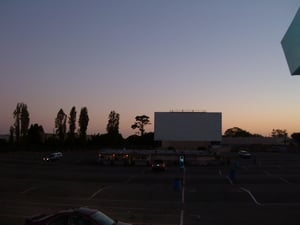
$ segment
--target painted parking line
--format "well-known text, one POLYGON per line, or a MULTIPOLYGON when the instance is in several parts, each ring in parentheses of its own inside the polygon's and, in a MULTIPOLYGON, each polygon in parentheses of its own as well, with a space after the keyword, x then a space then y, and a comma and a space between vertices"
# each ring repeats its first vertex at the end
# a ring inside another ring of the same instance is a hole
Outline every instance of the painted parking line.
POLYGON ((263 204, 257 201, 253 194, 252 194, 250 190, 246 189, 247 188, 240 187, 241 190, 249 194, 249 195, 255 203, 256 204, 260 206, 264 205, 263 204))
MULTIPOLYGON (((257 201, 253 194, 248 189, 241 187, 240 188, 241 190, 249 194, 249 195, 255 203, 256 204, 260 206, 264 205, 263 204, 257 201)), ((232 180, 229 176, 226 176, 227 180, 229 181, 231 185, 235 185, 234 184, 232 180)), ((221 176, 221 175, 219 172, 220 176, 221 176)))
POLYGON ((234 184, 232 180, 229 176, 226 176, 227 179, 231 185, 235 185, 234 184))
POLYGON ((219 176, 224 177, 228 180, 231 185, 235 185, 234 184, 231 178, 228 176, 223 175, 222 171, 221 170, 221 169, 218 170, 219 176))
POLYGON ((223 176, 221 169, 219 169, 218 172, 221 177, 223 176))
POLYGON ((25 191, 19 192, 22 194, 26 194, 30 192, 38 189, 42 187, 30 187, 30 188, 23 190, 25 191))
MULTIPOLYGON (((262 206, 262 203, 258 202, 252 193, 248 189, 241 187, 240 188, 241 190, 249 194, 249 195, 255 203, 256 204, 260 206, 262 206)), ((229 176, 226 176, 227 179, 231 185, 235 185, 234 184, 232 180, 229 176)), ((222 176, 221 170, 219 170, 219 175, 222 176)))
POLYGON ((183 184, 182 191, 182 199, 181 197, 182 201, 181 203, 184 204, 185 200, 185 194, 184 196, 185 190, 184 192, 185 189, 183 184))
POLYGON ((288 184, 293 184, 290 182, 286 179, 282 177, 277 177, 285 183, 288 184))
POLYGON ((279 176, 272 174, 269 172, 265 170, 263 171, 267 176, 271 176, 279 179, 285 183, 288 184, 293 184, 290 182, 286 179, 280 176, 279 176))
POLYGON ((182 208, 180 216, 180 225, 183 225, 184 215, 184 211, 182 208))
POLYGON ((101 192, 106 189, 111 188, 111 185, 107 186, 105 186, 101 188, 94 193, 89 197, 89 200, 91 200, 97 195, 101 192))
POLYGON ((130 176, 129 178, 124 181, 124 183, 130 183, 131 180, 137 176, 130 176))
POLYGON ((183 225, 184 221, 184 210, 185 206, 184 208, 185 204, 185 190, 186 174, 186 168, 184 168, 183 174, 182 187, 181 200, 182 208, 181 206, 180 220, 179 224, 182 225, 183 225))

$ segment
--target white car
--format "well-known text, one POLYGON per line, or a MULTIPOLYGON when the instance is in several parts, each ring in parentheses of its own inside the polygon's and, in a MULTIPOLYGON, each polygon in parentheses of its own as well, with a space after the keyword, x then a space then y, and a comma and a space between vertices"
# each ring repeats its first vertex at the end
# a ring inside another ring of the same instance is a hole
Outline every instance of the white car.
POLYGON ((240 150, 238 153, 241 158, 251 158, 252 156, 253 155, 249 152, 245 150, 240 150))
POLYGON ((41 214, 26 218, 25 225, 55 225, 53 224, 60 225, 65 225, 70 224, 75 225, 132 225, 127 223, 126 223, 113 219, 100 211, 96 209, 89 208, 83 207, 78 208, 62 210, 54 213, 46 214, 41 214))

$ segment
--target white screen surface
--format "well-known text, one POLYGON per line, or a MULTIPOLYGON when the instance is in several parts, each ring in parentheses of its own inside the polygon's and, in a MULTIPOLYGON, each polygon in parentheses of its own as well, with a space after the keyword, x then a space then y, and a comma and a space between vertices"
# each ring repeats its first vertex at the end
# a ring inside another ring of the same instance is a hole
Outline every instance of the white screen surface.
POLYGON ((221 141, 222 135, 222 114, 218 112, 217 113, 195 112, 155 112, 155 116, 154 133, 155 140, 168 141, 221 141))

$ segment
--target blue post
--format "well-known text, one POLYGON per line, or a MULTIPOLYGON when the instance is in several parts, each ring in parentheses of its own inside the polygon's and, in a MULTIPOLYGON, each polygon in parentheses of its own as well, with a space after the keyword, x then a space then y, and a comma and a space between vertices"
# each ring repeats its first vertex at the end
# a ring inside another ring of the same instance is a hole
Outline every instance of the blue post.
POLYGON ((182 188, 182 180, 180 178, 176 178, 174 181, 174 187, 175 191, 180 191, 182 188))

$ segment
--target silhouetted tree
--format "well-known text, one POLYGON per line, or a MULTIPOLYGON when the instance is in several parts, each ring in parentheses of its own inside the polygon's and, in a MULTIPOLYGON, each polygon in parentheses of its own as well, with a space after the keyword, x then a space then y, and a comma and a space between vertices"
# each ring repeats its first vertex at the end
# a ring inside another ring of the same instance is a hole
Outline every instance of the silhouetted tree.
POLYGON ((122 136, 119 132, 119 123, 120 115, 114 111, 111 111, 108 117, 108 122, 106 128, 107 132, 106 134, 98 135, 100 136, 96 139, 93 140, 98 140, 98 141, 102 146, 113 147, 118 147, 122 146, 124 140, 122 136))
POLYGON ((136 122, 130 127, 133 129, 139 129, 141 137, 142 136, 143 136, 145 132, 144 126, 151 124, 148 116, 144 115, 140 116, 136 116, 135 118, 136 122))
POLYGON ((27 135, 30 121, 29 114, 27 107, 27 106, 25 103, 22 109, 21 118, 21 136, 24 137, 27 135))
POLYGON ((29 122, 30 122, 29 113, 27 107, 27 105, 23 103, 18 103, 15 110, 13 114, 14 114, 15 123, 14 124, 14 129, 16 137, 16 141, 18 142, 20 141, 20 137, 25 138, 28 132, 29 122))
POLYGON ((293 133, 291 136, 294 141, 299 145, 300 145, 300 133, 293 133))
POLYGON ((97 146, 101 145, 101 137, 100 133, 92 135, 91 136, 90 144, 93 146, 97 146))
POLYGON ((74 141, 75 137, 76 123, 76 110, 75 106, 73 106, 70 112, 69 118, 68 119, 69 127, 68 138, 72 141, 74 141))
POLYGON ((114 111, 111 111, 108 118, 108 123, 106 129, 108 134, 113 135, 119 134, 119 123, 120 115, 114 111))
POLYGON ((107 134, 100 134, 92 136, 91 139, 92 144, 97 145, 103 147, 108 147, 112 148, 116 147, 119 148, 123 146, 124 140, 121 134, 111 134, 105 133, 107 134))
POLYGON ((142 137, 142 143, 145 145, 150 146, 154 146, 155 142, 154 144, 154 133, 152 132, 151 132, 144 134, 142 137))
POLYGON ((12 143, 13 143, 14 139, 14 128, 12 125, 10 128, 10 133, 9 142, 12 143))
POLYGON ((64 141, 66 136, 66 124, 67 116, 64 112, 63 109, 60 109, 55 120, 55 123, 56 133, 61 141, 64 141))
POLYGON ((150 133, 146 133, 142 136, 134 135, 132 135, 126 138, 125 142, 124 140, 126 146, 130 148, 152 148, 156 146, 157 144, 158 143, 154 141, 154 133, 152 132, 148 132, 150 133))
POLYGON ((132 136, 128 136, 125 140, 125 145, 130 148, 133 148, 137 146, 141 146, 141 136, 135 135, 130 135, 132 136))
POLYGON ((45 139, 45 134, 44 130, 42 126, 37 124, 33 124, 35 125, 31 125, 28 131, 28 137, 31 144, 40 144, 44 143, 45 139))
POLYGON ((84 108, 81 108, 81 110, 79 118, 79 135, 82 140, 86 140, 86 134, 89 121, 88 111, 86 107, 82 107, 84 108))
POLYGON ((247 131, 244 130, 238 127, 232 127, 234 128, 227 129, 224 134, 225 137, 250 137, 253 135, 247 131))
POLYGON ((289 135, 288 134, 286 130, 278 129, 273 129, 271 134, 273 138, 274 137, 281 137, 285 138, 289 135))

